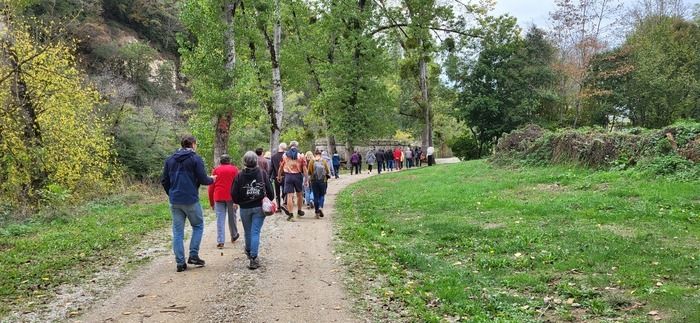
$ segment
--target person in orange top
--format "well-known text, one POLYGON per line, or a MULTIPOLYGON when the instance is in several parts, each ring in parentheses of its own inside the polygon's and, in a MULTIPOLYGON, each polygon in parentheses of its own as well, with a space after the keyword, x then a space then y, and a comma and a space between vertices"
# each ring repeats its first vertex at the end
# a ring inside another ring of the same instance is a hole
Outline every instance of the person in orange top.
POLYGON ((293 140, 290 144, 290 149, 284 155, 277 174, 277 180, 281 181, 284 175, 284 194, 286 194, 287 207, 282 209, 287 216, 287 221, 293 221, 294 215, 292 212, 293 208, 293 196, 296 195, 298 208, 297 215, 302 217, 304 213, 302 210, 303 204, 302 195, 304 186, 308 185, 308 181, 306 173, 306 168, 307 164, 304 155, 298 151, 298 142, 293 140))
POLYGON ((216 214, 217 220, 217 248, 221 249, 224 247, 225 235, 225 230, 224 228, 227 216, 228 214, 228 224, 231 236, 231 242, 235 242, 240 236, 237 229, 236 220, 236 212, 237 207, 232 201, 231 192, 231 188, 234 180, 239 171, 236 166, 232 165, 230 157, 225 154, 220 157, 220 165, 213 170, 213 175, 217 175, 217 181, 208 187, 209 199, 210 205, 216 214))

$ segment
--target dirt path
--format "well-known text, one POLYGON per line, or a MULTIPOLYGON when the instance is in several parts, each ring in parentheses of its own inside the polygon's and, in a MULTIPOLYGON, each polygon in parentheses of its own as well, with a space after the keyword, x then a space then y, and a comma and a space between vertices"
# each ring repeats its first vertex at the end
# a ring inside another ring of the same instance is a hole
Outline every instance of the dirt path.
POLYGON ((267 218, 263 228, 260 256, 262 267, 254 271, 247 269, 247 260, 243 252, 243 239, 233 244, 227 243, 223 251, 215 248, 216 225, 212 220, 207 224, 199 255, 208 263, 204 268, 190 268, 182 273, 176 273, 172 254, 158 258, 135 275, 133 280, 77 320, 85 322, 171 322, 198 321, 225 322, 355 322, 360 320, 352 311, 352 303, 347 297, 341 282, 341 269, 333 253, 332 242, 332 220, 335 214, 334 206, 337 193, 347 185, 369 176, 365 174, 352 176, 346 175, 339 180, 330 180, 324 213, 326 217, 319 220, 314 219, 312 210, 306 210, 307 215, 296 222, 287 222, 283 216, 278 215, 267 218))

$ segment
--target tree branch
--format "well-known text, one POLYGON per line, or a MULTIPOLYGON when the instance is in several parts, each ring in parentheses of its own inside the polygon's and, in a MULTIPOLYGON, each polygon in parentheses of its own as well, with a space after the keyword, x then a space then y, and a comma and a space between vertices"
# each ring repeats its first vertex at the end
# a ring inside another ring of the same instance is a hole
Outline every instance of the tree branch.
POLYGON ((417 115, 407 113, 402 111, 398 111, 399 115, 401 115, 414 118, 416 119, 420 119, 423 117, 421 116, 415 116, 417 115))

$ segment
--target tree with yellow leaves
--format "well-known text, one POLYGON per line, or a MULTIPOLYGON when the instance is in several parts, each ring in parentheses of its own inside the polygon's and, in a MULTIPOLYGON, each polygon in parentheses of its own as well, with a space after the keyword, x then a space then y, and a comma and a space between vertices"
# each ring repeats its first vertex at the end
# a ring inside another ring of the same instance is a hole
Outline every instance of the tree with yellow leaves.
POLYGON ((90 194, 102 192, 109 187, 116 170, 111 149, 113 139, 105 134, 105 122, 97 117, 93 110, 100 100, 98 91, 85 84, 84 76, 76 67, 74 42, 59 39, 55 30, 33 26, 13 19, 12 7, 3 7, 0 16, 0 203, 13 206, 34 205, 41 201, 60 199, 78 200, 90 194))

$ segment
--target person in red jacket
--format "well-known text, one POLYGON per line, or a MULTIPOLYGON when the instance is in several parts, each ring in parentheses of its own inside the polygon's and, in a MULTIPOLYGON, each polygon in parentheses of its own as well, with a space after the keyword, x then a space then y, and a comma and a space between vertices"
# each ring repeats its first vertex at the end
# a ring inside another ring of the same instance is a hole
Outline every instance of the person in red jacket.
POLYGON ((398 170, 402 169, 401 161, 401 157, 402 153, 400 148, 398 147, 397 146, 393 152, 394 162, 394 164, 396 169, 398 170))
POLYGON ((231 236, 231 242, 235 242, 240 237, 236 223, 236 216, 237 206, 233 203, 231 195, 231 189, 233 182, 239 171, 236 166, 232 165, 230 157, 225 154, 220 157, 220 165, 213 170, 213 175, 217 175, 217 179, 214 184, 209 186, 208 192, 210 205, 216 214, 217 220, 217 248, 221 249, 224 247, 225 235, 225 225, 226 219, 228 216, 228 224, 231 236))

